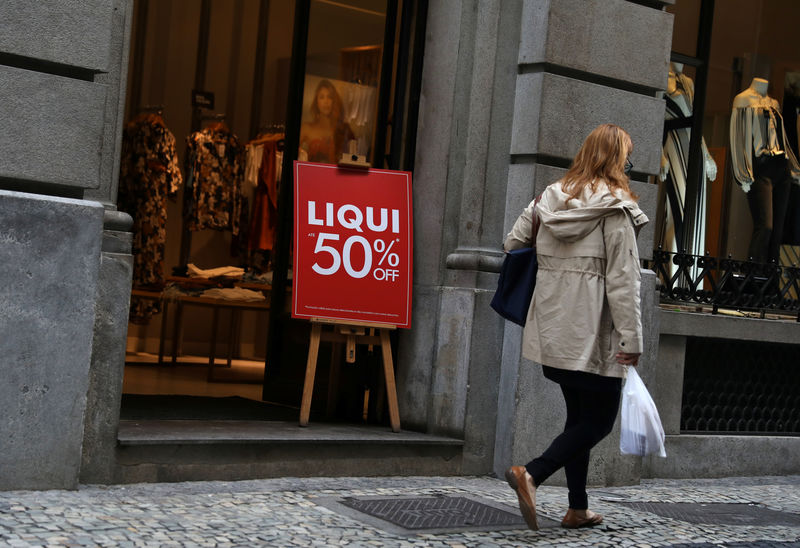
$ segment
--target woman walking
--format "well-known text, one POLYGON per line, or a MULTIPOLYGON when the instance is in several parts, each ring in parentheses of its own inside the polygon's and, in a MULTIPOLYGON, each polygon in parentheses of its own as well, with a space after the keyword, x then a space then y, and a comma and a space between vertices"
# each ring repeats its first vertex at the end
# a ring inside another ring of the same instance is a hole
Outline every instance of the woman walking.
POLYGON ((564 466, 569 493, 569 508, 560 525, 567 528, 591 527, 602 523, 602 516, 588 509, 586 487, 590 450, 612 430, 619 406, 622 382, 628 366, 636 366, 642 350, 642 332, 640 306, 640 268, 635 233, 649 220, 638 207, 629 186, 631 138, 623 129, 611 124, 603 124, 590 133, 563 179, 547 187, 538 203, 532 202, 519 217, 505 240, 504 249, 509 250, 530 246, 534 214, 541 220, 535 244, 539 266, 536 285, 523 334, 523 357, 542 365, 544 376, 560 385, 567 411, 565 428, 544 453, 523 466, 510 466, 505 475, 509 484, 517 493, 522 514, 531 529, 538 529, 535 504, 535 489, 560 468, 564 466))

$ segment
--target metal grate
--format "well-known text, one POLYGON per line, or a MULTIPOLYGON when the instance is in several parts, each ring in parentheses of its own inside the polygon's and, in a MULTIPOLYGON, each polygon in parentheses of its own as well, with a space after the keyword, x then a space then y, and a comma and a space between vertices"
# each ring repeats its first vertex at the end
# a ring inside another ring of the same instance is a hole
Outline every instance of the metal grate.
POLYGON ((779 526, 796 527, 800 526, 800 515, 777 511, 753 504, 709 503, 661 503, 639 502, 619 502, 618 504, 640 511, 644 511, 668 518, 695 524, 731 525, 740 526, 779 526))
POLYGON ((765 342, 700 338, 688 338, 686 348, 681 423, 681 430, 686 432, 800 435, 800 366, 800 346, 765 342))
POLYGON ((400 498, 374 499, 349 498, 343 499, 340 503, 358 511, 387 521, 408 530, 467 528, 474 527, 527 528, 521 516, 465 497, 442 497, 400 498))

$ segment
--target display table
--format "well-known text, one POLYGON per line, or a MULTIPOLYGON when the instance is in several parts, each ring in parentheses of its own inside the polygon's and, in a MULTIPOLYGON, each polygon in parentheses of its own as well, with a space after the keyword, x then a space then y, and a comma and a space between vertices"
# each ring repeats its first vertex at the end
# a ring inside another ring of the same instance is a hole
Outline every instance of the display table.
MULTIPOLYGON (((136 297, 160 301, 162 305, 162 321, 159 341, 158 364, 164 365, 165 343, 167 336, 167 321, 170 305, 174 304, 176 308, 174 316, 171 351, 171 364, 176 366, 183 336, 183 309, 187 306, 198 306, 212 309, 212 319, 208 366, 208 381, 215 381, 214 376, 215 358, 219 328, 219 314, 221 309, 231 310, 231 319, 229 323, 227 363, 227 367, 231 367, 233 356, 235 329, 240 322, 241 312, 245 310, 266 311, 270 308, 269 299, 270 285, 248 282, 232 281, 233 287, 260 291, 265 295, 266 301, 247 301, 203 296, 172 294, 166 294, 162 291, 153 291, 133 289, 131 295, 136 297)), ((221 285, 213 281, 200 278, 191 278, 169 277, 169 281, 181 287, 217 287, 221 285)))

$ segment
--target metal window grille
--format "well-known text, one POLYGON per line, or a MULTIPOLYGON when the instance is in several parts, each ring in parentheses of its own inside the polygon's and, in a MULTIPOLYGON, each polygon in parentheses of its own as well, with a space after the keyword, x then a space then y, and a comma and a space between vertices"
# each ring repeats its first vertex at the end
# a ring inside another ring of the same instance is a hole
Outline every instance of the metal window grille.
POLYGON ((669 252, 660 248, 654 251, 652 266, 658 277, 661 302, 712 307, 712 313, 717 313, 720 308, 757 311, 764 317, 767 312, 794 316, 800 322, 800 269, 797 265, 785 266, 774 263, 761 263, 724 258, 669 252))
POLYGON ((686 347, 681 422, 681 431, 689 433, 716 433, 800 435, 800 346, 752 341, 699 338, 688 338, 686 347))

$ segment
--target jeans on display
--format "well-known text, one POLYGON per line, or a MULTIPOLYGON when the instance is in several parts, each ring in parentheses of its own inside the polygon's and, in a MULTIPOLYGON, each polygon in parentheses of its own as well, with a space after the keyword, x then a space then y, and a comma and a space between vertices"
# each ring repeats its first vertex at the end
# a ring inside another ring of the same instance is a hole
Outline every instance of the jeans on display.
POLYGON ((747 195, 748 204, 753 222, 753 230, 747 256, 758 262, 766 262, 773 259, 779 262, 784 225, 790 193, 791 178, 787 160, 785 156, 768 157, 763 156, 755 158, 753 169, 754 175, 754 181, 747 195))
POLYGON ((586 490, 590 450, 611 432, 618 412, 621 394, 621 390, 593 390, 559 383, 568 411, 564 430, 541 456, 528 463, 526 468, 537 487, 560 468, 564 467, 567 480, 569 507, 576 510, 584 510, 588 508, 588 500, 586 490))

